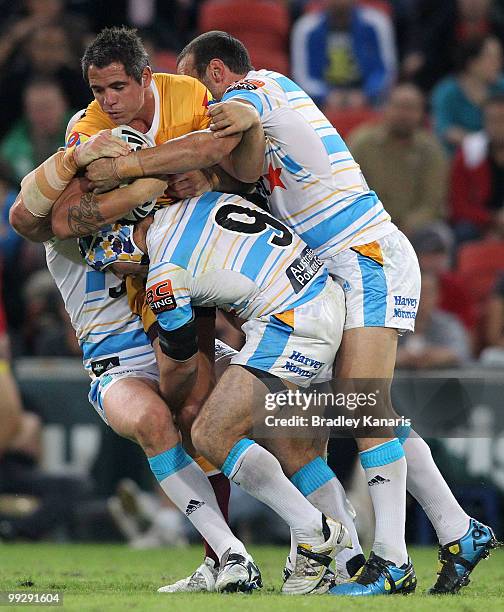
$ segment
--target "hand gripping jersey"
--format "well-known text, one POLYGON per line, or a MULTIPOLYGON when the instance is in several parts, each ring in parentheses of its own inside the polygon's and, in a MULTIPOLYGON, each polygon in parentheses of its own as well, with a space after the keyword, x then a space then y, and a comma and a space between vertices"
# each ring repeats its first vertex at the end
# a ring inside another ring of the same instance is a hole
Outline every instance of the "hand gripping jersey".
MULTIPOLYGON (((206 114, 208 101, 210 95, 204 86, 198 81, 190 77, 159 73, 154 73, 151 85, 155 101, 155 110, 152 125, 149 131, 145 134, 146 138, 159 145, 173 138, 179 137, 194 131, 206 129, 209 124, 209 118, 206 114)), ((88 106, 72 128, 66 139, 67 146, 73 146, 77 145, 103 129, 112 129, 116 126, 111 119, 100 107, 97 102, 93 101, 88 106)))
POLYGON ((249 72, 244 80, 232 84, 223 96, 223 100, 243 100, 253 104, 259 113, 267 139, 267 146, 261 187, 267 196, 272 214, 296 232, 323 260, 347 248, 372 242, 396 229, 376 194, 369 189, 359 167, 341 137, 308 95, 295 83, 281 74, 265 70, 249 72))
POLYGON ((141 319, 130 311, 126 294, 125 284, 110 272, 98 272, 90 269, 81 258, 76 239, 70 239, 63 241, 53 239, 45 243, 47 264, 64 301, 65 307, 69 315, 83 353, 84 366, 93 379, 110 370, 116 371, 142 368, 149 369, 156 366, 155 356, 149 341, 143 330, 141 319))
POLYGON ((157 211, 147 234, 147 244, 150 261, 146 300, 162 327, 169 331, 180 328, 193 318, 192 306, 218 306, 245 319, 257 319, 267 315, 285 313, 285 318, 292 325, 293 309, 306 303, 319 294, 325 286, 328 274, 324 266, 302 240, 276 219, 238 196, 209 192, 197 198, 188 199, 157 211))

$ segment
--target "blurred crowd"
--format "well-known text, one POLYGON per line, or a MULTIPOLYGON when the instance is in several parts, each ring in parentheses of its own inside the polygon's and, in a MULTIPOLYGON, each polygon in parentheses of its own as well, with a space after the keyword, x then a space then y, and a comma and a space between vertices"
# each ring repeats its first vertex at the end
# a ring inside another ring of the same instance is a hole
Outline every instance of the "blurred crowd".
MULTIPOLYGON (((79 356, 79 350, 56 288, 45 269, 44 250, 19 238, 8 225, 8 212, 15 199, 21 178, 61 146, 68 118, 92 99, 80 72, 80 57, 87 43, 106 25, 127 24, 138 28, 149 52, 154 71, 175 72, 177 52, 199 32, 215 29, 227 30, 247 44, 255 68, 267 67, 292 76, 316 101, 348 143, 371 188, 377 192, 395 222, 412 240, 421 262, 423 289, 416 334, 401 339, 397 366, 414 369, 461 366, 478 359, 486 365, 504 366, 504 0, 219 0, 24 0, 16 3, 0 0, 0 237, 0 255, 5 312, 14 355, 79 356)), ((219 322, 219 335, 238 348, 242 338, 223 321, 219 322)))

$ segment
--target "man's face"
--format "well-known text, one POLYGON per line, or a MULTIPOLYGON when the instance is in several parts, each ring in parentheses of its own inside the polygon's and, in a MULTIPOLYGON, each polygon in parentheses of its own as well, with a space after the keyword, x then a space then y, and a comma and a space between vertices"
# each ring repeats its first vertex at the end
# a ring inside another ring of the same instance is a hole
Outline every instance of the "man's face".
POLYGON ((142 84, 137 82, 134 78, 126 74, 123 64, 118 62, 114 62, 103 68, 99 68, 91 64, 88 70, 88 78, 90 87, 96 100, 102 109, 116 125, 128 124, 136 118, 143 106, 145 90, 142 84))
POLYGON ((385 112, 385 118, 391 132, 400 137, 410 137, 421 125, 424 115, 424 105, 421 93, 408 86, 399 86, 391 95, 390 99, 385 112))
POLYGON ((41 131, 48 134, 53 134, 59 131, 64 121, 64 115, 67 109, 65 100, 59 88, 55 86, 42 85, 34 85, 26 90, 24 100, 25 112, 30 124, 35 131, 41 131))

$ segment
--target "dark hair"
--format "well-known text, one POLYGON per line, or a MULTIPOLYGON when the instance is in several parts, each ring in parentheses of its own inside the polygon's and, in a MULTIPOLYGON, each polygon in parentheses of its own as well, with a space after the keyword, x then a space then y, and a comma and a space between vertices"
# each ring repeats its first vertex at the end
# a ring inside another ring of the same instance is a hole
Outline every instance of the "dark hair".
POLYGON ((177 59, 177 64, 188 55, 193 55, 195 68, 199 77, 203 76, 210 61, 216 58, 222 60, 227 67, 233 72, 240 75, 245 74, 253 69, 248 52, 243 43, 226 32, 220 31, 210 31, 199 36, 193 40, 182 50, 177 59))
POLYGON ((81 63, 84 78, 88 83, 88 71, 90 66, 94 65, 99 68, 103 68, 114 62, 119 62, 123 64, 126 74, 132 77, 139 83, 141 82, 142 72, 149 64, 149 58, 142 42, 135 30, 124 26, 119 27, 104 28, 87 47, 82 58, 81 63))
POLYGON ((495 39, 497 38, 489 33, 489 35, 481 36, 473 38, 465 42, 458 47, 454 56, 456 72, 462 72, 467 68, 468 64, 480 56, 484 47, 489 40, 495 39))

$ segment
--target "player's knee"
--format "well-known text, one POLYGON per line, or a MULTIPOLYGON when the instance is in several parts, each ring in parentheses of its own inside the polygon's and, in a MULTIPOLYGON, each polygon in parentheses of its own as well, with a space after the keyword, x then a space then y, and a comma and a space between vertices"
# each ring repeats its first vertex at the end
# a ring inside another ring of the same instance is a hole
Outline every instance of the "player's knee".
POLYGON ((183 406, 177 414, 177 423, 181 431, 189 435, 191 431, 192 426, 199 413, 201 408, 201 404, 197 403, 191 403, 183 406))
POLYGON ((166 407, 161 405, 157 406, 147 406, 139 412, 134 420, 133 429, 133 434, 135 438, 145 451, 154 452, 154 453, 161 452, 168 446, 172 444, 177 436, 171 415, 166 407))
POLYGON ((210 440, 213 434, 209 431, 204 418, 198 417, 193 423, 191 429, 191 440, 197 452, 208 458, 211 453, 211 447, 210 440))

